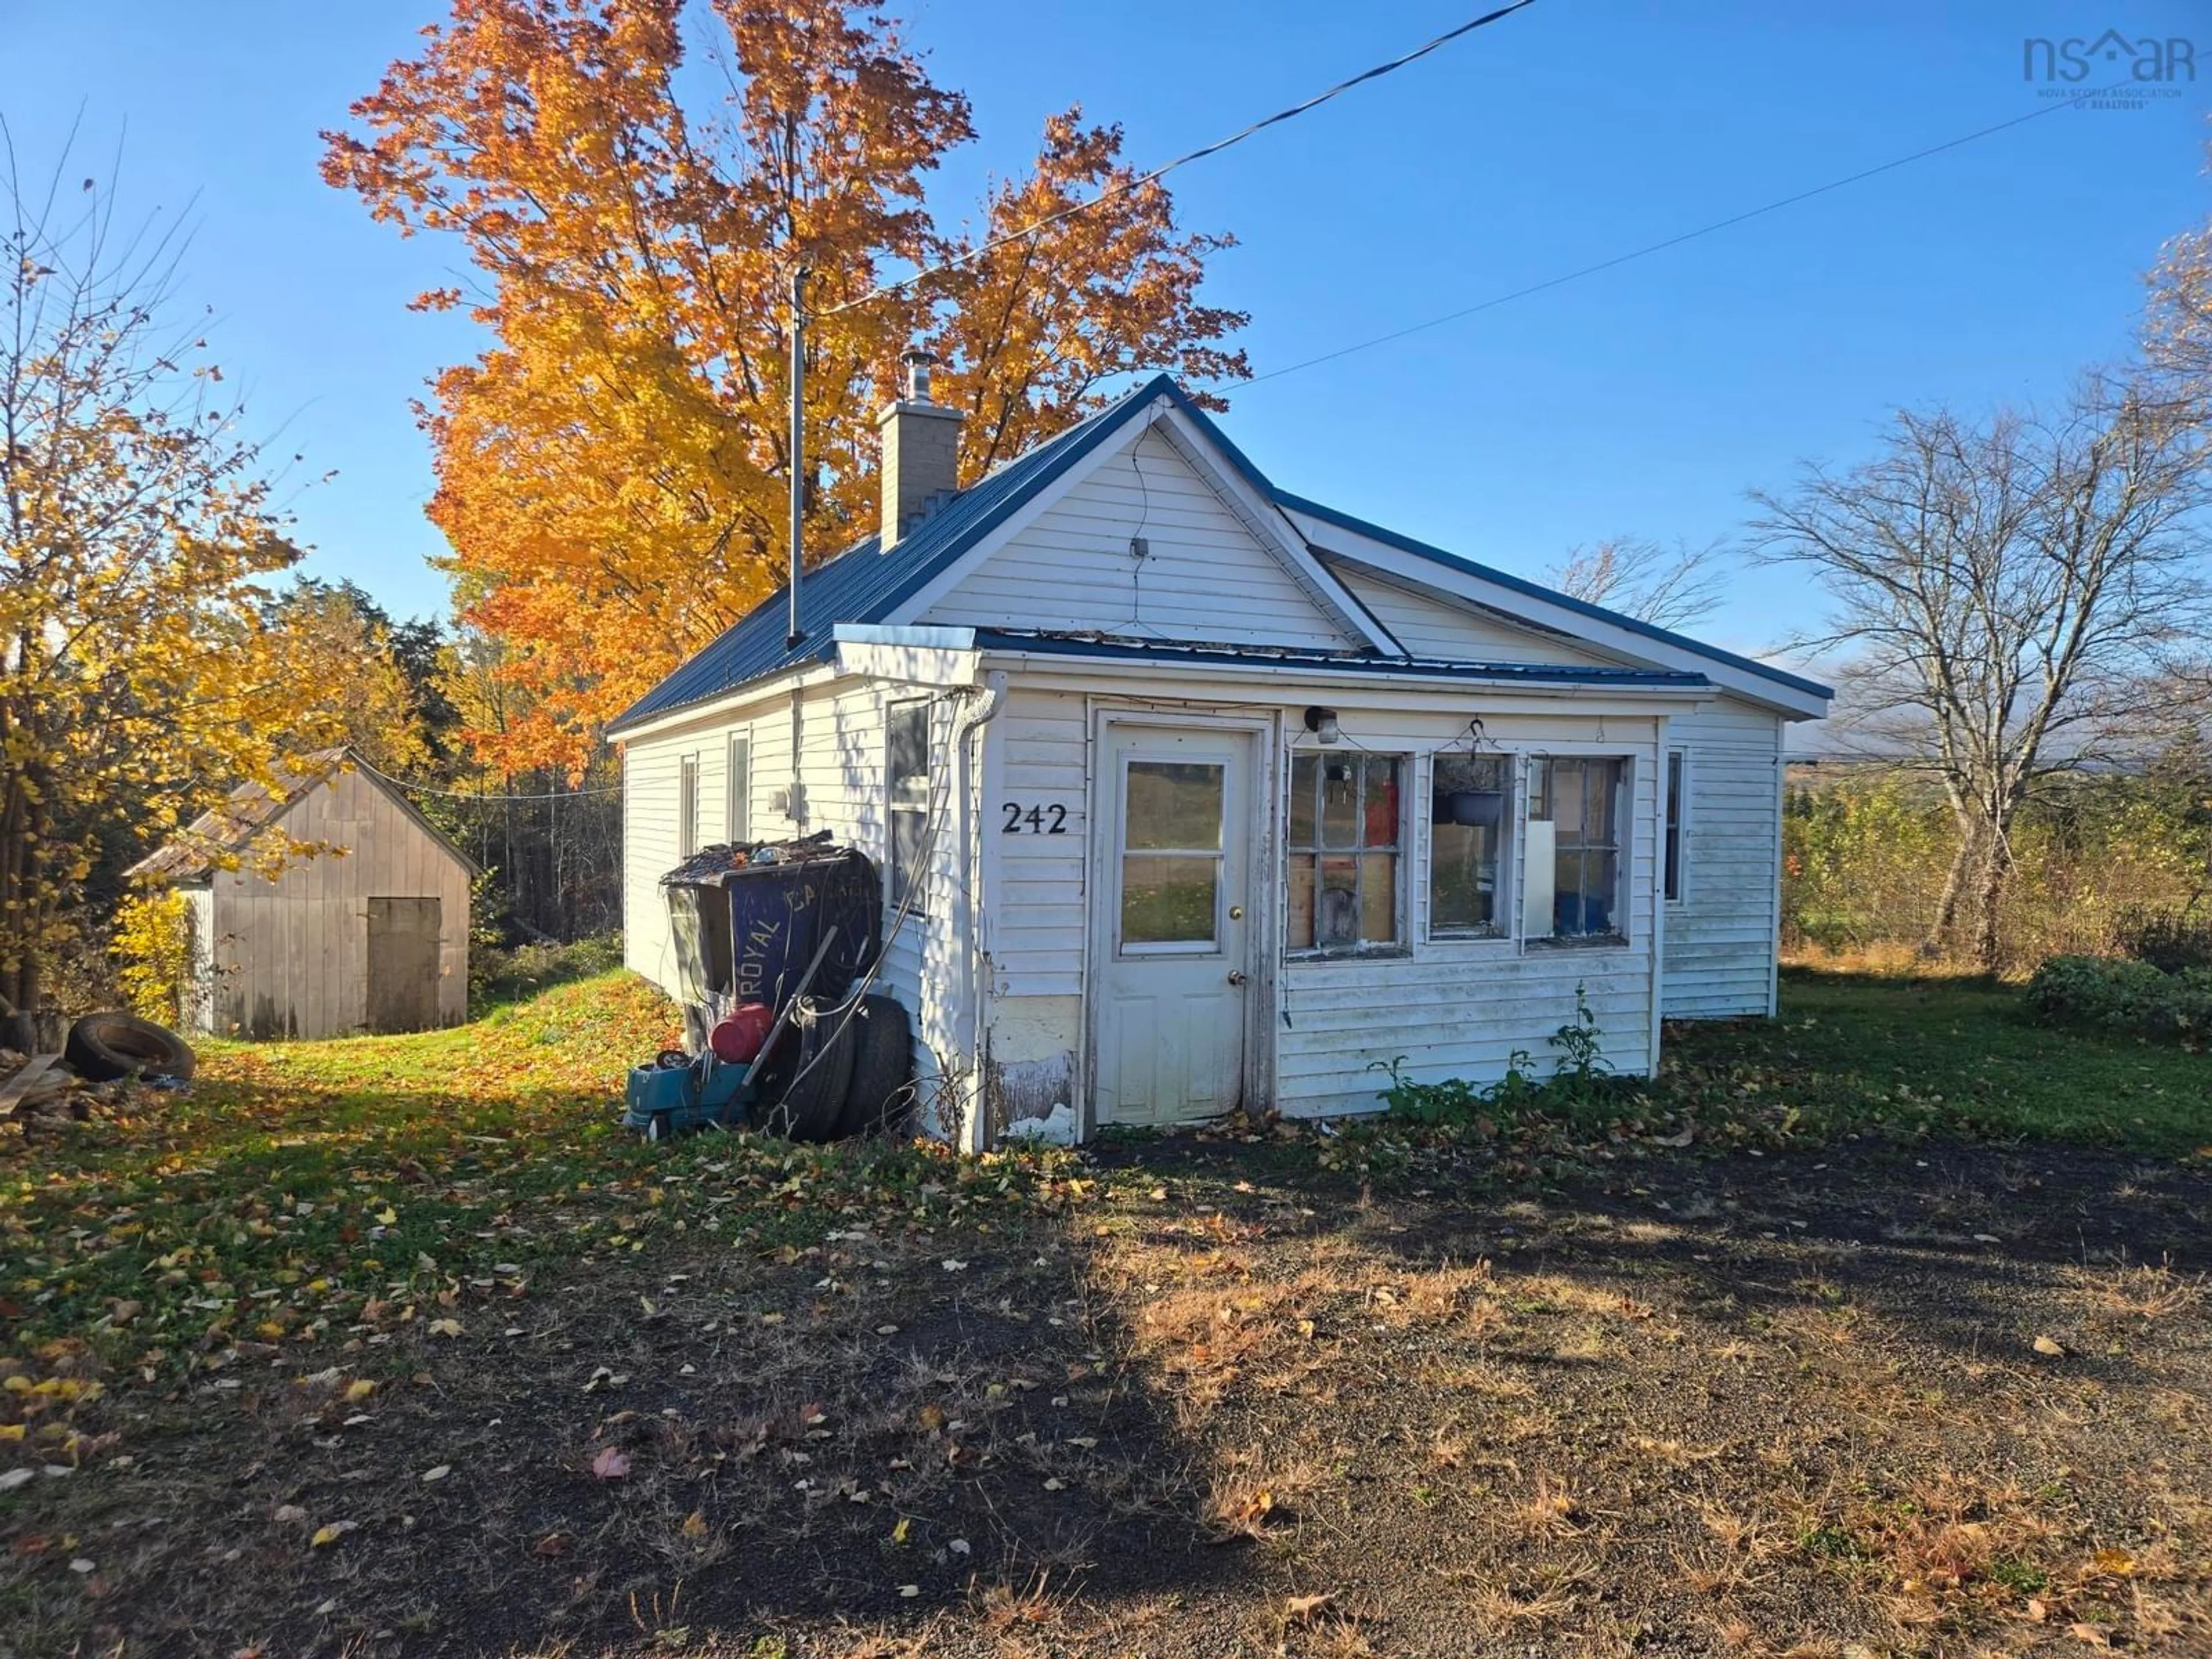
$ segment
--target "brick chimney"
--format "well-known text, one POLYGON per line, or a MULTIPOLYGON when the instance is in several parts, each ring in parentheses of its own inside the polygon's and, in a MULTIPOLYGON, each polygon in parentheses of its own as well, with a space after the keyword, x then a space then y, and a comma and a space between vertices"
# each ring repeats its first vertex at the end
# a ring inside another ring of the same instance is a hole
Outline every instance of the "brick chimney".
POLYGON ((957 445, 963 415, 931 401, 929 376, 935 360, 919 347, 902 353, 903 394, 877 417, 881 437, 881 550, 886 551, 957 488, 957 445))

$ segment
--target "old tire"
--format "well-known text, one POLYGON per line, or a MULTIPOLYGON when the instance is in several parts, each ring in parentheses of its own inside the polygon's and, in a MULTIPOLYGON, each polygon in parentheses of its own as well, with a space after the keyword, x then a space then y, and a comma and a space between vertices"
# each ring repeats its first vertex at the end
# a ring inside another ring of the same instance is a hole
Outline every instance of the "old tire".
POLYGON ((823 1142, 835 1138, 851 1080, 857 1029, 852 1012, 827 999, 807 997, 795 1000, 792 1019, 799 1036, 791 1084, 778 1102, 762 1114, 761 1127, 797 1141, 823 1142))
POLYGON ((196 1068, 196 1057, 190 1046, 167 1027, 123 1012, 101 1012, 79 1018, 70 1029, 64 1051, 66 1060, 80 1077, 96 1083, 149 1074, 189 1079, 196 1068))
POLYGON ((912 1040, 910 1018, 904 1006, 890 996, 865 997, 855 1012, 857 1030, 852 1074, 839 1127, 841 1137, 879 1133, 905 1116, 911 1105, 912 1040))

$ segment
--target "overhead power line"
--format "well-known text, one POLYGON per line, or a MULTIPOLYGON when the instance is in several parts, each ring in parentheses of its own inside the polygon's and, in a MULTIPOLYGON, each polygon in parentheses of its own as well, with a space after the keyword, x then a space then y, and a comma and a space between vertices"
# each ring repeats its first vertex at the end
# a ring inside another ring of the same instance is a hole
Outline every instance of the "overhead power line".
POLYGON ((1267 129, 1310 112, 1362 85, 1400 70, 1453 42, 1534 3, 1534 0, 1516 0, 1454 27, 1396 58, 1354 75, 1297 104, 1256 120, 1223 138, 1180 155, 1150 171, 1102 190, 1100 194, 1042 217, 946 260, 877 287, 854 299, 814 312, 815 316, 834 316, 911 287, 930 276, 957 268, 1156 181, 1179 167, 1222 152, 1267 129))
POLYGON ((2112 93, 2118 86, 2086 92, 2075 98, 2052 101, 2036 110, 1964 134, 1597 262, 1405 326, 1227 385, 1224 389, 1239 391, 1389 343, 1599 274, 1972 143, 2112 93))
POLYGON ((482 793, 430 785, 392 776, 355 754, 351 763, 390 784, 410 792, 481 803, 531 802, 621 793, 620 785, 535 793, 482 793))

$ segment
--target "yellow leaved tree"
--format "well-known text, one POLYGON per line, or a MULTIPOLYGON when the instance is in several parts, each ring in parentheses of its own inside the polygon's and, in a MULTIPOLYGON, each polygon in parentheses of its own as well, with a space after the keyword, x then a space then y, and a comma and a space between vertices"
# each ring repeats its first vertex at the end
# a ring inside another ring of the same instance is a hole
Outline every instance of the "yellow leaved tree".
MULTIPOLYGON (((921 337, 945 361, 936 394, 968 412, 960 465, 968 479, 1097 405, 1113 376, 1163 368, 1200 383, 1242 377, 1244 356, 1221 344, 1246 319, 1198 301, 1206 259, 1228 240, 1178 230, 1166 189, 1131 177, 1118 128, 1055 115, 1028 173, 993 187, 972 229, 941 230, 924 191, 943 155, 974 136, 967 99, 934 84, 890 22, 835 0, 453 0, 453 15, 353 109, 356 131, 328 133, 324 175, 402 230, 458 237, 481 281, 472 311, 495 338, 481 357, 441 374, 421 417, 434 445, 439 483, 429 513, 453 544, 465 620, 505 642, 500 673, 529 695, 519 719, 474 738, 507 767, 581 764, 605 720, 778 585, 786 562, 787 294, 796 268, 813 272, 806 403, 811 495, 805 556, 833 555, 870 527, 874 410, 890 392, 899 349, 921 337), (961 253, 975 256, 914 287, 840 311, 888 279, 961 253), (1094 197, 1103 204, 1006 246, 988 246, 1006 232, 1094 197), (714 64, 686 67, 702 35, 714 64), (717 103, 684 95, 726 86, 717 103)), ((462 303, 449 289, 422 296, 426 307, 462 303)))
POLYGON ((281 755, 331 741, 339 728, 289 670, 282 641, 266 625, 260 580, 298 559, 259 464, 196 327, 167 322, 177 243, 145 226, 118 222, 112 196, 94 179, 21 182, 11 139, 0 127, 0 998, 23 1010, 38 1007, 56 954, 78 938, 72 913, 104 848, 118 839, 147 845, 239 781, 268 782, 281 755))

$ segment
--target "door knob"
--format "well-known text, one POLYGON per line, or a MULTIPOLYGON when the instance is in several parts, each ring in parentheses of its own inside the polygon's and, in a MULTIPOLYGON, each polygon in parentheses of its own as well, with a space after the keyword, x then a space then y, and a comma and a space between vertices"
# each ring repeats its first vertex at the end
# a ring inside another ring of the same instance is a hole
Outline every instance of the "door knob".
POLYGON ((1228 973, 1227 979, 1230 985, 1241 987, 1247 982, 1247 975, 1242 970, 1232 969, 1228 973))
POLYGON ((1232 905, 1229 910, 1229 916, 1231 921, 1240 921, 1243 918, 1244 913, 1243 908, 1240 905, 1232 905))

